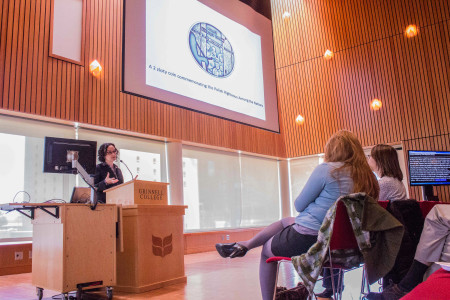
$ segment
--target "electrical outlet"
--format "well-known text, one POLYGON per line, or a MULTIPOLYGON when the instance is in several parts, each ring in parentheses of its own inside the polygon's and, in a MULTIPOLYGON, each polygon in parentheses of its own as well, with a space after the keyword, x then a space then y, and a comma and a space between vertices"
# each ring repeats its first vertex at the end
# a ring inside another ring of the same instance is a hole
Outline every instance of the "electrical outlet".
POLYGON ((32 259, 32 250, 29 250, 29 259, 32 259))
POLYGON ((17 252, 15 252, 15 260, 23 260, 23 252, 21 251, 17 252))
POLYGON ((226 235, 226 240, 230 240, 230 235, 226 235))

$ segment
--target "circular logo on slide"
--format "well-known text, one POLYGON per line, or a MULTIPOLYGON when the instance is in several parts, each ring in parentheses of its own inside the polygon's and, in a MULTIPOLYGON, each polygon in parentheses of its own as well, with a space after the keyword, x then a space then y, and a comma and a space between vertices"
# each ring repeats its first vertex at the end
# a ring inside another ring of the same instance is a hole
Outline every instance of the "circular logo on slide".
POLYGON ((219 29, 207 23, 198 23, 192 26, 189 33, 189 47, 194 58, 200 67, 211 75, 220 78, 229 76, 233 72, 235 59, 233 49, 229 41, 219 29))

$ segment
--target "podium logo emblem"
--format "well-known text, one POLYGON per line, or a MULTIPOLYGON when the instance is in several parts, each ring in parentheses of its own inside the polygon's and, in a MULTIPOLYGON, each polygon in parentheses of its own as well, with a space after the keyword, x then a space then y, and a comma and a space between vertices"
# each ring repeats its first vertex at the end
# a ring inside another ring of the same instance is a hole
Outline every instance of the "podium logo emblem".
POLYGON ((163 257, 171 253, 173 249, 172 244, 172 234, 163 238, 157 237, 153 235, 152 236, 152 247, 153 253, 156 257, 157 256, 163 257))
POLYGON ((235 61, 234 52, 230 42, 221 31, 212 25, 205 23, 197 23, 191 27, 189 34, 189 46, 192 54, 198 65, 209 74, 218 78, 228 77, 233 71, 235 61))

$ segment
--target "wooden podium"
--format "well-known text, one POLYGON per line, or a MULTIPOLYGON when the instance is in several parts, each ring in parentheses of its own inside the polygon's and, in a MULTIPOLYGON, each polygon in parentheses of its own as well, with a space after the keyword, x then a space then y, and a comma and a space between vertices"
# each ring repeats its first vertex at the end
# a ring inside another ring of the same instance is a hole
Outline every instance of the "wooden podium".
POLYGON ((106 286, 114 286, 116 282, 116 235, 117 207, 113 205, 106 205, 98 206, 96 210, 91 210, 89 205, 83 204, 38 203, 34 204, 29 203, 25 205, 21 204, 25 207, 20 209, 30 211, 33 227, 33 249, 32 272, 32 284, 41 289, 48 289, 64 293, 77 290, 77 284, 97 283, 95 287, 106 286))
POLYGON ((183 215, 187 206, 167 205, 167 189, 168 183, 163 183, 138 180, 133 180, 105 191, 107 203, 122 205, 122 215, 121 220, 123 231, 123 252, 117 252, 117 282, 115 290, 126 292, 140 293, 178 283, 186 282, 184 267, 183 215))
POLYGON ((107 196, 106 203, 110 204, 129 205, 137 205, 141 204, 148 205, 168 205, 167 194, 167 189, 168 183, 147 181, 135 179, 109 189, 105 190, 107 196))

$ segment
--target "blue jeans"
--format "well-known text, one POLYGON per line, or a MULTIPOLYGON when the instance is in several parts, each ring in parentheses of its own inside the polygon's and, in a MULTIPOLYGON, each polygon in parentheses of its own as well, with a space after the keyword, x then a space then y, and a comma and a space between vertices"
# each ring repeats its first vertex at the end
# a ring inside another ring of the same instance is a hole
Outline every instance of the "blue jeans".
MULTIPOLYGON (((327 289, 330 290, 332 290, 332 286, 331 269, 329 268, 324 268, 323 271, 323 281, 322 286, 327 289)), ((341 285, 341 289, 343 289, 343 272, 341 275, 340 282, 339 279, 339 269, 333 269, 333 274, 334 274, 333 278, 336 291, 340 283, 341 285)))

